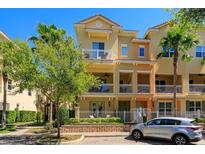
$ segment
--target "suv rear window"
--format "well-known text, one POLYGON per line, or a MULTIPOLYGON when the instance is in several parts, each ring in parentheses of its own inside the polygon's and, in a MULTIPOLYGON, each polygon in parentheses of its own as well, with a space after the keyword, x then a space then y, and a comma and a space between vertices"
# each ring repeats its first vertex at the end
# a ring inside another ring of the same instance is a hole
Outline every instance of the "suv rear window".
POLYGON ((172 119, 162 119, 161 121, 161 125, 180 125, 181 123, 181 121, 172 119))
POLYGON ((191 124, 195 126, 196 126, 200 125, 194 120, 189 122, 191 123, 191 124))

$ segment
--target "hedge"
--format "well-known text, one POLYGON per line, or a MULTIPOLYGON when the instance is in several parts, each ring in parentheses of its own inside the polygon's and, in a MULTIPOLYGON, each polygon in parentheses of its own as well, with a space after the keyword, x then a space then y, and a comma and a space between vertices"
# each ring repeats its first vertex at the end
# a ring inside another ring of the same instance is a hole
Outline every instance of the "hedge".
MULTIPOLYGON (((35 111, 20 111, 16 110, 14 111, 6 111, 7 123, 22 122, 30 122, 35 121, 37 120, 42 121, 42 112, 38 112, 38 113, 35 111)), ((0 123, 2 119, 2 111, 0 111, 0 123)))
MULTIPOLYGON (((7 118, 6 122, 9 123, 14 123, 16 120, 16 112, 14 111, 6 111, 6 116, 7 118)), ((2 111, 0 111, 0 122, 2 119, 2 111)))
POLYGON ((112 117, 108 118, 80 118, 78 122, 78 119, 72 118, 68 119, 65 123, 66 124, 79 124, 77 123, 82 124, 112 124, 119 123, 123 123, 122 119, 117 117, 112 117))
POLYGON ((20 111, 20 122, 27 122, 34 121, 38 118, 37 117, 36 115, 38 114, 34 111, 20 111))
POLYGON ((205 123, 205 118, 195 118, 195 121, 198 123, 205 123))

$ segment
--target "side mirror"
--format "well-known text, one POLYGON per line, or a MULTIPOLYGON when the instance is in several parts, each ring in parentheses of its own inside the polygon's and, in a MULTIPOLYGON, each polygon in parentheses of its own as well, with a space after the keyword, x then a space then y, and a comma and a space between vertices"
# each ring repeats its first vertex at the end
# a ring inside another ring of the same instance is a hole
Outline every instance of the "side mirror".
POLYGON ((147 122, 145 122, 144 125, 147 126, 147 122))

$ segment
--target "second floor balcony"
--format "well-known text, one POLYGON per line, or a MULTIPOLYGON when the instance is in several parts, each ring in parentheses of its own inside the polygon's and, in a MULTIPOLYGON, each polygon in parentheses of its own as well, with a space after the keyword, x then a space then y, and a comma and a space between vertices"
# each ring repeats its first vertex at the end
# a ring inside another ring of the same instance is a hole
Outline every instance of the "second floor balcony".
POLYGON ((106 60, 111 60, 115 57, 112 56, 114 55, 110 50, 94 49, 82 49, 84 56, 86 59, 95 60, 105 60, 108 59, 106 60))
POLYGON ((150 93, 150 85, 148 84, 138 84, 137 89, 137 93, 150 93))
POLYGON ((190 84, 189 86, 189 90, 190 92, 194 92, 205 93, 205 84, 190 84))
MULTIPOLYGON (((156 85, 156 93, 173 93, 174 92, 174 88, 173 85, 156 85)), ((177 93, 182 93, 182 86, 181 85, 177 85, 176 88, 177 93)))
POLYGON ((189 77, 189 92, 204 93, 205 93, 205 74, 190 74, 189 77))
POLYGON ((89 92, 94 93, 113 93, 113 84, 102 84, 98 87, 91 88, 90 87, 89 92))
POLYGON ((120 84, 120 93, 132 93, 132 84, 120 84))

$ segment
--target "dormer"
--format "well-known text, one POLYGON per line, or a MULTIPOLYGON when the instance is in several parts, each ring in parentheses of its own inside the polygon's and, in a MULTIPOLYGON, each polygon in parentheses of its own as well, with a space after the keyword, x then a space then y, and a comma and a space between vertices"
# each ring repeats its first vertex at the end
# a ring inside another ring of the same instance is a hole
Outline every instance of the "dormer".
POLYGON ((89 38, 98 39, 104 39, 108 40, 109 39, 111 34, 116 30, 120 30, 122 27, 118 24, 111 20, 100 14, 97 14, 97 15, 90 17, 86 19, 80 21, 75 24, 76 33, 78 34, 78 33, 80 29, 84 29, 86 31, 87 35, 89 38))

